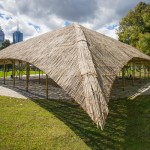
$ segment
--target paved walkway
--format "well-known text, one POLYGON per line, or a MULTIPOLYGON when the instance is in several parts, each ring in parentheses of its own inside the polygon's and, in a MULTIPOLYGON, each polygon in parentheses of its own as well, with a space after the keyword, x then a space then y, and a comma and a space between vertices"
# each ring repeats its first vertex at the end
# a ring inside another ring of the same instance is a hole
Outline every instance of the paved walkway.
POLYGON ((21 94, 20 94, 17 92, 11 89, 10 89, 7 87, 0 86, 0 95, 3 96, 7 96, 19 98, 26 99, 28 98, 26 97, 21 94))
MULTIPOLYGON (((16 79, 16 85, 14 89, 13 85, 13 81, 10 77, 6 79, 6 83, 4 86, 3 82, 3 78, 0 78, 0 95, 13 97, 27 99, 27 98, 36 99, 44 99, 46 96, 46 92, 45 77, 44 75, 42 80, 41 78, 41 82, 39 85, 38 80, 38 76, 32 76, 30 81, 29 84, 29 92, 26 92, 25 88, 26 86, 25 78, 22 79, 24 80, 20 80, 16 79)), ((124 92, 121 88, 122 81, 116 81, 111 94, 111 98, 116 99, 125 97, 129 97, 133 100, 136 96, 145 94, 150 95, 150 79, 146 80, 141 82, 143 83, 139 83, 139 81, 137 81, 135 82, 135 86, 132 86, 132 81, 126 81, 126 84, 124 92)), ((72 99, 63 89, 59 87, 56 83, 49 79, 49 99, 72 99)))
MULTIPOLYGON (((41 79, 41 83, 39 85, 38 81, 38 77, 31 77, 31 79, 29 83, 29 92, 26 92, 25 86, 26 88, 26 83, 25 79, 21 80, 16 79, 16 83, 14 88, 13 85, 13 81, 10 77, 6 79, 6 84, 3 84, 3 80, 4 79, 0 78, 0 95, 14 97, 18 98, 22 98, 27 99, 27 98, 36 99, 44 99, 46 96, 46 90, 45 79, 41 79)), ((49 99, 72 99, 65 91, 56 84, 53 81, 49 80, 49 99)))
POLYGON ((124 91, 122 87, 121 89, 122 84, 122 80, 120 78, 118 81, 116 80, 114 85, 113 86, 111 96, 114 100, 115 99, 127 97, 131 99, 133 99, 140 95, 150 95, 150 79, 145 79, 141 81, 138 79, 136 79, 134 83, 135 83, 133 87, 132 82, 132 80, 126 79, 125 84, 124 91))

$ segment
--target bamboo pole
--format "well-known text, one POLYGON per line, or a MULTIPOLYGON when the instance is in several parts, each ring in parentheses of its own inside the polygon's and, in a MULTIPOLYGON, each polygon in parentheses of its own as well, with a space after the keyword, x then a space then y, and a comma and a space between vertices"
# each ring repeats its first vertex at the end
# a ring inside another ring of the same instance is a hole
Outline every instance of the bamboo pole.
POLYGON ((148 79, 150 79, 150 66, 148 62, 148 79))
POLYGON ((19 60, 19 81, 21 78, 21 62, 19 60))
POLYGON ((117 83, 119 80, 119 75, 117 73, 116 78, 117 83))
POLYGON ((7 78, 7 73, 8 67, 7 63, 5 67, 6 76, 7 78))
POLYGON ((5 85, 6 73, 5 75, 6 71, 6 65, 4 60, 4 64, 3 68, 4 66, 3 72, 4 70, 4 83, 5 85))
POLYGON ((127 71, 126 69, 127 73, 127 78, 129 75, 129 69, 128 71, 129 67, 129 64, 127 64, 127 71))
POLYGON ((34 73, 36 77, 36 68, 34 66, 34 73))
POLYGON ((148 80, 148 63, 146 61, 146 77, 148 80))
POLYGON ((141 84, 142 78, 141 73, 142 65, 140 62, 140 69, 139 74, 140 82, 141 84))
POLYGON ((144 61, 144 79, 146 79, 146 65, 144 61))
POLYGON ((15 64, 15 60, 13 60, 13 87, 15 87, 15 70, 16 72, 15 64))
POLYGON ((132 63, 132 86, 136 85, 135 84, 135 65, 136 64, 132 63))
POLYGON ((48 99, 48 75, 46 73, 46 99, 48 99))
POLYGON ((41 81, 40 80, 40 68, 39 71, 39 85, 41 81))
POLYGON ((122 80, 123 92, 125 89, 125 69, 123 67, 122 72, 122 80))
POLYGON ((23 71, 23 62, 21 60, 21 79, 22 81, 23 71))
POLYGON ((120 76, 120 70, 119 72, 119 78, 120 76))
POLYGON ((26 92, 28 92, 29 80, 29 63, 26 63, 26 92))

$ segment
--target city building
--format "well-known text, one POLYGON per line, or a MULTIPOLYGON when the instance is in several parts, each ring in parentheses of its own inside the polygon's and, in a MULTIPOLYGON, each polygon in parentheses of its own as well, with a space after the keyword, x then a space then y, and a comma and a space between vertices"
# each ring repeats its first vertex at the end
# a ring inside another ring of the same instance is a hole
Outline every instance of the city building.
POLYGON ((17 32, 16 30, 13 34, 13 44, 23 41, 23 32, 22 34, 19 30, 19 25, 17 25, 17 32))
POLYGON ((0 46, 1 46, 5 39, 5 35, 0 25, 0 46))

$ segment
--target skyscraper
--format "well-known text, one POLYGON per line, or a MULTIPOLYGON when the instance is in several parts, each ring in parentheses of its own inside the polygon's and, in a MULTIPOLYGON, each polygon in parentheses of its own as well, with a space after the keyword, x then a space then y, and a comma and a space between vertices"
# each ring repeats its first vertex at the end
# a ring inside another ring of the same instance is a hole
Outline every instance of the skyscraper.
POLYGON ((19 26, 17 24, 17 32, 16 30, 13 34, 13 42, 14 44, 19 42, 23 41, 23 32, 22 34, 19 30, 19 26))
POLYGON ((0 46, 1 46, 5 39, 5 35, 0 25, 0 46))

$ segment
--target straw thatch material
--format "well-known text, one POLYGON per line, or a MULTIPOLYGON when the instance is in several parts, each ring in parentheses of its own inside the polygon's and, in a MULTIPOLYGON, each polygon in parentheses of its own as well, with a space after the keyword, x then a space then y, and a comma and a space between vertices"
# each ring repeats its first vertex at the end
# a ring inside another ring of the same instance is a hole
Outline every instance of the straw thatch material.
POLYGON ((83 109, 88 113, 91 118, 97 125, 103 129, 108 112, 108 106, 107 106, 109 99, 112 85, 114 81, 116 76, 126 63, 135 58, 140 58, 141 60, 145 60, 150 61, 150 57, 144 54, 132 47, 96 32, 95 32, 77 24, 50 32, 23 42, 13 45, 5 49, 0 52, 0 60, 11 60, 13 59, 22 60, 30 63, 37 67, 43 71, 52 79, 59 85, 72 97, 78 102, 83 109))

